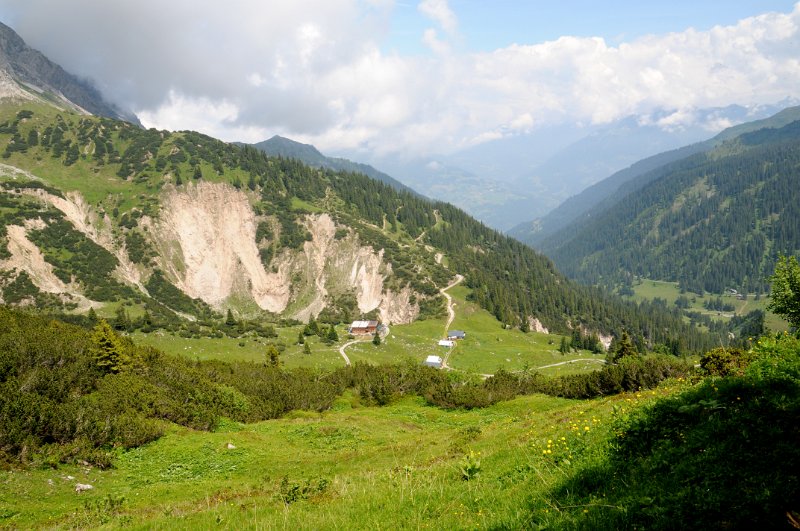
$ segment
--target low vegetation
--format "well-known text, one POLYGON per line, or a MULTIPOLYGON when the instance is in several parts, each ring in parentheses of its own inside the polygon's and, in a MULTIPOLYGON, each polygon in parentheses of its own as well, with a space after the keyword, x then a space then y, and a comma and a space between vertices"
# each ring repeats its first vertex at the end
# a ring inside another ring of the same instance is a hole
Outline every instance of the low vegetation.
POLYGON ((778 529, 798 514, 798 461, 794 443, 800 435, 800 341, 785 334, 763 337, 751 351, 716 351, 703 358, 698 374, 674 358, 627 356, 597 372, 551 379, 532 373, 498 373, 484 381, 410 364, 377 367, 361 364, 328 372, 275 370, 262 363, 193 362, 167 356, 119 337, 102 325, 92 331, 3 309, 0 316, 3 391, 0 400, 5 472, 0 494, 3 523, 15 527, 124 525, 198 527, 217 525, 241 528, 289 525, 335 528, 354 524, 371 526, 589 529, 670 528, 679 520, 682 528, 739 528, 752 522, 778 529), (75 483, 94 485, 91 491, 75 493, 75 483))

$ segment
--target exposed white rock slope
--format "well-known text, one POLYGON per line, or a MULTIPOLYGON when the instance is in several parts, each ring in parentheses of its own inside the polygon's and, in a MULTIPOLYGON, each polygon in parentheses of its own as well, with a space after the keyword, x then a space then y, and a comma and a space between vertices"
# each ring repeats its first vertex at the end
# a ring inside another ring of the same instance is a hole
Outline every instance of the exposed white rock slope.
POLYGON ((289 271, 280 267, 277 273, 267 273, 262 266, 255 240, 256 226, 255 215, 245 194, 229 185, 202 182, 178 189, 170 188, 163 196, 159 219, 154 225, 154 238, 159 247, 162 267, 181 290, 191 297, 199 298, 218 309, 235 292, 247 291, 262 309, 278 313, 285 309, 289 300, 289 271))

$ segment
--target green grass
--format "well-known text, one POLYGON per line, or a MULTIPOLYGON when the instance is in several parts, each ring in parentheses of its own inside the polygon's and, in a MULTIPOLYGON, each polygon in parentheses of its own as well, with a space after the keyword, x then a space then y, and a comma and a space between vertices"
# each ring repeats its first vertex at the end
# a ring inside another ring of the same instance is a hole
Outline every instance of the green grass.
MULTIPOLYGON (((597 355, 585 350, 564 355, 558 352, 561 336, 534 332, 524 333, 517 329, 507 330, 503 329, 495 317, 475 304, 466 300, 469 289, 462 286, 456 286, 449 291, 455 304, 456 317, 450 328, 467 331, 466 339, 459 341, 451 354, 449 363, 453 368, 485 374, 490 374, 501 368, 511 371, 518 371, 527 368, 531 369, 581 358, 587 358, 601 360, 605 358, 604 354, 597 355)), ((546 375, 558 375, 596 369, 600 364, 595 362, 567 364, 541 370, 546 375)), ((447 351, 441 347, 434 347, 441 352, 447 351)))
POLYGON ((309 212, 314 213, 319 213, 324 211, 317 206, 307 201, 301 199, 297 197, 291 197, 291 208, 294 210, 300 210, 309 212))
MULTIPOLYGON (((267 344, 281 341, 287 347, 280 357, 283 366, 288 368, 303 367, 330 369, 343 366, 345 361, 339 356, 338 347, 346 341, 343 339, 332 345, 327 345, 315 336, 304 338, 310 344, 312 355, 303 354, 303 346, 297 344, 298 333, 304 328, 302 326, 276 328, 279 338, 272 339, 251 337, 233 338, 185 338, 165 332, 158 332, 146 334, 138 333, 133 334, 134 340, 138 343, 150 345, 169 354, 200 360, 215 359, 229 361, 250 361, 260 363, 265 361, 265 352, 267 344)), ((336 329, 341 338, 345 338, 346 330, 341 326, 336 329)))
POLYGON ((524 525, 530 503, 545 501, 551 488, 575 467, 594 457, 610 426, 613 405, 625 407, 645 397, 632 394, 581 402, 542 396, 525 397, 479 410, 448 411, 426 406, 420 398, 407 398, 385 408, 362 408, 351 394, 338 400, 331 411, 322 414, 297 412, 284 419, 245 425, 227 421, 213 434, 172 427, 162 439, 140 448, 120 453, 113 470, 67 466, 54 470, 5 471, 0 476, 0 525, 16 528, 120 526, 180 529, 217 527, 243 529, 283 527, 309 529, 354 528, 421 528, 444 529, 524 525), (460 466, 471 449, 480 462, 478 475, 468 482, 461 479, 460 466), (78 495, 74 490, 76 483, 90 483, 95 489, 78 495), (563 441, 563 445, 547 455, 548 441, 563 441))
MULTIPOLYGON (((467 338, 459 342, 452 352, 449 364, 453 369, 490 375, 500 368, 511 371, 535 369, 548 376, 555 376, 596 370, 605 356, 583 351, 563 355, 558 352, 561 335, 503 329, 495 317, 466 299, 469 289, 459 286, 450 289, 455 304, 456 318, 450 329, 467 330, 467 338), (560 363, 578 360, 574 363, 560 363), (578 361, 586 359, 598 361, 578 361)), ((281 355, 282 362, 286 368, 307 367, 326 369, 343 366, 344 361, 339 354, 339 347, 350 340, 346 334, 346 325, 339 325, 336 330, 341 340, 333 345, 326 345, 316 337, 307 338, 311 342, 312 356, 304 354, 302 345, 296 344, 298 334, 303 327, 277 327, 279 338, 275 340, 260 338, 184 338, 168 333, 134 334, 135 341, 154 346, 170 354, 197 359, 212 359, 263 362, 266 345, 274 340, 286 344, 286 349, 281 355)), ((373 345, 370 337, 347 348, 346 353, 352 363, 363 362, 374 364, 394 363, 410 358, 421 363, 429 355, 434 354, 444 357, 448 349, 437 344, 445 335, 445 318, 421 320, 407 325, 393 325, 380 346, 373 345)))
POLYGON ((672 282, 643 279, 640 283, 633 285, 634 295, 628 298, 635 301, 650 300, 657 298, 666 300, 668 306, 672 307, 679 296, 684 295, 688 298, 690 303, 689 310, 699 312, 714 319, 728 321, 734 315, 742 316, 754 310, 761 310, 765 312, 765 324, 770 330, 783 331, 788 329, 788 323, 773 313, 766 309, 769 302, 769 296, 762 296, 759 300, 755 300, 755 294, 747 294, 743 301, 730 294, 722 295, 722 300, 733 305, 735 309, 734 312, 719 312, 702 307, 704 302, 718 296, 709 294, 702 296, 689 292, 682 294, 676 282, 672 282))

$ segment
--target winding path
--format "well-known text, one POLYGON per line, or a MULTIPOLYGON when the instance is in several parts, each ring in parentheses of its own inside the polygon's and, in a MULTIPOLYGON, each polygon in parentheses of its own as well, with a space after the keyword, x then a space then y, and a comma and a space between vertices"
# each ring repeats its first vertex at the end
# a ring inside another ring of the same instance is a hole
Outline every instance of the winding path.
MULTIPOLYGON (((456 279, 444 288, 440 289, 440 293, 447 299, 447 303, 448 319, 444 328, 445 337, 451 325, 455 318, 455 312, 452 297, 447 291, 464 280, 463 275, 457 274, 456 279)), ((565 361, 538 367, 532 368, 535 370, 544 369, 583 361, 590 362, 595 362, 605 364, 606 360, 593 358, 579 358, 571 360, 565 361)), ((455 369, 449 366, 448 363, 453 347, 449 348, 442 362, 442 369, 459 371, 459 369, 455 369)), ((344 358, 349 366, 349 361, 345 355, 343 349, 350 344, 358 341, 354 341, 343 346, 340 351, 344 358)), ((492 377, 494 374, 480 374, 481 377, 486 378, 492 377)), ((521 371, 511 371, 514 372, 523 372, 521 371)))
MULTIPOLYGON (((444 288, 440 289, 440 293, 447 299, 447 303, 448 319, 444 327, 444 336, 446 336, 450 326, 455 318, 455 311, 453 307, 453 301, 451 296, 446 291, 463 281, 464 277, 458 273, 454 281, 444 288)), ((447 369, 451 369, 448 364, 449 358, 454 348, 450 347, 442 362, 442 368, 447 369)))
POLYGON ((348 347, 354 344, 365 341, 364 340, 356 339, 357 340, 352 340, 344 344, 339 348, 339 352, 340 356, 344 359, 346 366, 350 366, 351 362, 348 356, 346 355, 345 350, 348 347))
POLYGON ((597 362, 605 365, 606 361, 602 359, 592 358, 578 358, 576 359, 570 360, 562 362, 552 364, 533 368, 536 369, 542 369, 554 367, 572 363, 576 363, 582 361, 597 362))

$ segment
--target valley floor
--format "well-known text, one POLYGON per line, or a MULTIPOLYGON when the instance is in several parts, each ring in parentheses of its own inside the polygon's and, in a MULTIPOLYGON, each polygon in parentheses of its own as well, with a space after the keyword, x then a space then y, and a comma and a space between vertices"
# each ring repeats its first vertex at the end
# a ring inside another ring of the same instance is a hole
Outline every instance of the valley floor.
MULTIPOLYGON (((405 325, 393 325, 380 346, 373 345, 370 338, 347 346, 346 354, 351 363, 363 362, 372 364, 395 363, 410 358, 421 364, 428 355, 449 356, 448 365, 454 370, 479 374, 492 374, 501 368, 508 371, 537 370, 548 377, 596 370, 605 358, 605 354, 594 354, 585 350, 562 354, 557 350, 562 336, 537 332, 524 333, 517 329, 503 329, 494 316, 467 299, 470 290, 462 285, 453 285, 446 291, 451 297, 449 305, 453 313, 439 319, 428 319, 405 325), (459 341, 453 349, 438 347, 437 342, 445 337, 446 330, 454 328, 468 332, 466 339, 459 341)), ((153 346, 167 353, 195 359, 218 359, 228 361, 248 361, 263 362, 266 345, 273 340, 258 338, 185 338, 159 331, 151 334, 132 334, 136 342, 153 346)), ((336 328, 341 341, 330 345, 324 344, 315 336, 305 339, 310 343, 312 355, 303 354, 303 346, 296 343, 301 326, 277 328, 277 341, 284 344, 285 349, 281 354, 281 362, 286 368, 305 367, 326 370, 344 366, 340 348, 349 342, 345 325, 336 328)))

